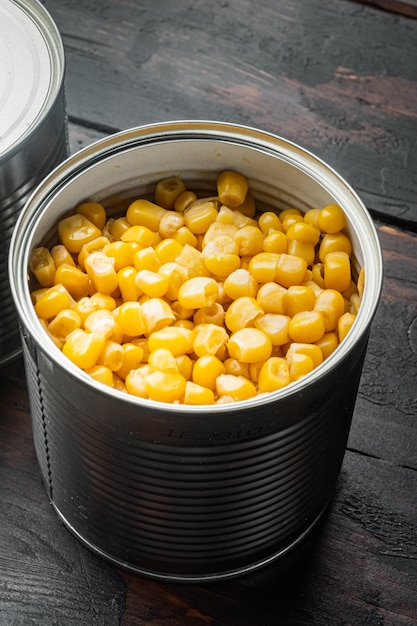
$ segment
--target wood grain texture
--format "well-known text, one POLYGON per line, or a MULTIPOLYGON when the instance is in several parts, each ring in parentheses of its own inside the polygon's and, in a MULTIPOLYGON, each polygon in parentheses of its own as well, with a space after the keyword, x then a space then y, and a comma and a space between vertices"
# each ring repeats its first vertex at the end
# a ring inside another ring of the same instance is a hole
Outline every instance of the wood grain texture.
POLYGON ((374 213, 397 223, 405 220, 415 226, 417 222, 417 141, 417 64, 417 21, 348 0, 287 0, 269 1, 232 0, 210 4, 201 0, 159 1, 156 10, 154 2, 128 0, 79 3, 74 0, 45 1, 62 34, 67 58, 66 90, 70 120, 115 130, 159 121, 186 118, 223 120, 255 126, 281 135, 306 147, 327 161, 351 183, 374 213))

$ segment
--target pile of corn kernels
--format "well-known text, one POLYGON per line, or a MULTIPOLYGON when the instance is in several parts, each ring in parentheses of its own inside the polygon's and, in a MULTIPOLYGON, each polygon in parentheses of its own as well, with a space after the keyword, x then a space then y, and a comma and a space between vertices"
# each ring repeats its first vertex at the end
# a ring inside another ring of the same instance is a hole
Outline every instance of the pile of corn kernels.
POLYGON ((103 205, 88 201, 76 207, 72 215, 58 221, 59 243, 50 249, 41 246, 31 251, 30 270, 37 284, 31 293, 36 314, 51 339, 73 363, 99 382, 132 395, 163 402, 197 405, 240 401, 283 388, 311 372, 339 346, 355 321, 363 291, 364 273, 362 268, 357 281, 353 280, 351 264, 352 246, 346 231, 346 218, 341 208, 335 204, 302 213, 296 209, 258 212, 245 175, 229 170, 218 174, 216 196, 199 199, 178 176, 161 180, 155 187, 154 201, 142 198, 132 201, 123 217, 109 218, 103 205))

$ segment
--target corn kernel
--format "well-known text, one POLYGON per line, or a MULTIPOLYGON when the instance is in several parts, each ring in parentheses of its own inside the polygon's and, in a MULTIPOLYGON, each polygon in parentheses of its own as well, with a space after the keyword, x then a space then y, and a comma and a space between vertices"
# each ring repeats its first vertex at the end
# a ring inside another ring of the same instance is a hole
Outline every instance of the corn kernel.
POLYGON ((155 248, 155 252, 160 263, 163 264, 176 261, 177 257, 180 255, 183 249, 183 246, 173 238, 167 238, 158 243, 155 248))
POLYGON ((172 355, 176 356, 189 353, 193 351, 194 332, 191 330, 183 327, 173 326, 167 326, 151 333, 148 337, 148 347, 151 352, 162 348, 169 350, 172 355))
POLYGON ((228 334, 224 327, 213 324, 202 324, 196 327, 193 342, 193 352, 199 357, 208 354, 216 355, 221 349, 225 345, 229 338, 228 334))
POLYGON ((235 208, 244 203, 248 190, 248 182, 245 176, 240 173, 230 170, 226 170, 221 172, 217 179, 217 191, 220 202, 230 208, 235 208))
POLYGON ((81 319, 79 314, 73 309, 62 309, 51 321, 48 326, 48 328, 51 334, 59 338, 64 338, 73 331, 81 327, 81 319))
POLYGON ((122 345, 119 343, 108 338, 104 346, 103 350, 100 355, 97 362, 99 364, 104 365, 109 368, 113 372, 118 370, 123 366, 124 351, 122 345))
POLYGON ((58 223, 58 234, 61 242, 67 249, 71 253, 79 253, 84 244, 95 239, 101 235, 100 229, 84 216, 80 214, 74 214, 66 218, 61 219, 58 223))
POLYGON ((142 269, 146 269, 154 271, 157 271, 162 264, 155 250, 152 246, 149 246, 135 251, 133 259, 133 264, 138 271, 142 269))
POLYGON ((35 311, 38 317, 46 319, 50 319, 58 314, 60 310, 72 308, 75 303, 67 289, 62 284, 57 284, 45 290, 35 304, 35 311))
POLYGON ((116 329, 117 323, 112 313, 106 309, 99 309, 89 314, 84 321, 84 329, 91 333, 108 338, 112 337, 116 329))
POLYGON ((338 346, 338 340, 337 336, 335 332, 326 332, 320 340, 315 343, 321 350, 324 359, 331 355, 338 346))
POLYGON ((222 374, 218 376, 216 383, 216 392, 219 397, 226 396, 231 398, 235 401, 242 401, 254 397, 257 393, 255 385, 248 379, 242 376, 236 376, 229 374, 222 374))
POLYGON ((48 248, 44 247, 38 247, 33 250, 30 256, 29 263, 29 267, 31 271, 35 276, 38 282, 41 287, 51 287, 54 283, 56 268, 54 260, 48 248))
POLYGON ((248 217, 253 217, 256 212, 256 203, 254 197, 250 191, 248 191, 245 198, 244 202, 233 209, 234 210, 238 211, 244 215, 248 217))
POLYGON ((197 195, 192 191, 186 190, 179 194, 175 201, 174 205, 174 209, 179 212, 184 213, 185 209, 193 202, 197 199, 197 195))
POLYGON ((321 209, 318 218, 318 225, 321 231, 328 233, 336 233, 342 230, 347 226, 347 223, 345 215, 341 207, 334 203, 328 206, 321 209))
POLYGON ((219 326, 223 326, 225 317, 225 311, 223 307, 219 302, 215 302, 212 306, 199 308, 193 315, 193 320, 196 325, 201 324, 215 324, 219 326))
POLYGON ((169 238, 174 237, 178 230, 184 226, 185 222, 183 214, 175 211, 167 211, 161 218, 158 231, 162 238, 169 238))
POLYGON ((262 365, 259 371, 258 378, 258 388, 260 393, 273 392, 286 386, 291 382, 288 362, 285 358, 275 357, 269 357, 262 365))
POLYGON ((314 367, 314 363, 310 356, 302 353, 295 353, 293 357, 289 366, 290 377, 291 381, 296 381, 300 379, 308 374, 313 371, 314 367))
POLYGON ((190 405, 195 405, 214 404, 214 394, 212 390, 206 387, 197 384, 191 381, 187 381, 185 387, 183 402, 190 405))
POLYGON ((181 226, 172 236, 172 238, 183 246, 187 244, 197 249, 198 241, 197 236, 193 234, 187 226, 181 226))
POLYGON ((315 310, 320 312, 324 318, 325 332, 334 331, 337 327, 338 320, 344 312, 345 308, 343 295, 334 289, 325 289, 316 297, 316 301, 314 307, 315 310))
POLYGON ((323 315, 318 310, 314 310, 310 311, 304 311, 296 313, 291 319, 289 323, 288 332, 291 339, 295 342, 313 343, 321 339, 325 332, 325 324, 323 315))
POLYGON ((234 358, 229 357, 224 360, 224 364, 225 370, 223 373, 230 374, 237 376, 245 376, 246 378, 250 378, 249 369, 249 364, 241 362, 234 358))
POLYGON ((303 280, 307 269, 307 263, 305 259, 301 257, 284 254, 279 254, 277 259, 275 271, 275 279, 278 283, 287 288, 292 285, 300 284, 303 280))
POLYGON ((167 293, 169 282, 168 276, 149 270, 144 269, 138 271, 136 275, 135 282, 139 290, 149 296, 161 298, 163 296, 167 293))
POLYGON ((147 326, 144 317, 144 313, 142 309, 142 305, 138 302, 128 301, 119 306, 117 313, 117 321, 124 335, 131 337, 139 336, 145 333, 147 326))
POLYGON ((146 199, 138 199, 130 204, 126 212, 126 219, 130 225, 139 225, 144 226, 155 232, 159 232, 160 221, 162 217, 166 213, 166 209, 146 199))
POLYGON ((264 312, 258 301, 254 298, 246 296, 242 296, 233 301, 229 306, 225 314, 225 323, 228 329, 233 332, 245 327, 252 326, 257 318, 263 316, 264 312))
POLYGON ((176 258, 176 262, 180 265, 184 266, 188 269, 188 273, 190 278, 194 276, 208 276, 209 272, 206 267, 201 255, 201 252, 194 247, 189 244, 185 243, 182 249, 176 258))
POLYGON ((280 213, 280 217, 282 225, 282 228, 285 233, 289 230, 292 225, 298 222, 303 222, 303 217, 299 212, 295 213, 289 213, 285 215, 285 217, 282 216, 283 213, 287 213, 284 211, 280 213))
POLYGON ((259 227, 264 234, 264 235, 268 235, 271 231, 282 231, 282 224, 280 219, 278 215, 271 211, 265 211, 260 215, 258 219, 258 223, 259 227))
POLYGON ((244 226, 238 230, 234 236, 234 240, 238 246, 238 252, 239 256, 252 256, 263 251, 263 245, 264 239, 262 231, 256 226, 249 226, 244 226))
POLYGON ((201 257, 206 267, 213 275, 225 277, 240 267, 240 261, 238 243, 233 239, 226 235, 220 235, 207 243, 204 247, 201 253, 201 257))
POLYGON ((343 341, 346 336, 350 330, 356 318, 356 316, 354 313, 346 312, 339 318, 338 323, 338 328, 339 341, 343 341))
POLYGON ((238 297, 246 296, 255 298, 258 290, 258 283, 248 270, 240 268, 226 276, 223 285, 225 294, 235 301, 238 297))
POLYGON ((170 324, 175 321, 175 315, 170 306, 166 301, 160 298, 151 298, 141 305, 142 309, 143 317, 145 324, 145 334, 149 336, 152 333, 170 324))
POLYGON ((218 292, 218 286, 216 280, 210 277, 199 276, 188 279, 181 285, 178 291, 178 300, 183 308, 195 309, 203 307, 209 307, 213 305, 216 300, 218 292))
POLYGON ((262 331, 256 328, 242 328, 231 334, 227 347, 230 357, 235 358, 240 361, 248 363, 254 363, 263 361, 271 356, 272 348, 272 343, 269 337, 262 331))
POLYGON ((293 239, 288 241, 287 251, 288 255, 304 258, 308 266, 312 266, 315 260, 316 254, 315 248, 312 244, 298 240, 293 239))
POLYGON ((99 364, 85 370, 88 375, 95 380, 110 387, 113 387, 114 382, 112 370, 103 364, 99 364))
POLYGON ((194 362, 187 354, 182 354, 175 357, 177 368, 180 374, 187 380, 191 380, 193 370, 194 362))
POLYGON ((140 291, 138 287, 136 282, 137 272, 135 268, 131 266, 127 266, 117 271, 118 285, 122 298, 124 302, 131 301, 137 301, 140 291))
POLYGON ((313 364, 313 368, 318 367, 323 361, 323 356, 322 352, 320 348, 317 344, 309 343, 297 342, 293 342, 290 346, 286 354, 286 358, 290 366, 295 355, 298 354, 306 355, 312 360, 313 364))
POLYGON ((153 400, 168 403, 182 400, 185 392, 186 382, 185 378, 178 372, 164 371, 157 371, 151 372, 146 376, 144 383, 146 392, 150 399, 153 400))
POLYGON ((130 370, 127 374, 125 378, 125 385, 128 392, 129 393, 138 397, 147 398, 148 395, 145 384, 147 374, 147 370, 146 366, 130 370))
POLYGON ((141 346, 135 344, 130 342, 125 342, 127 343, 122 344, 123 354, 122 363, 120 367, 116 371, 117 375, 124 381, 128 375, 130 371, 136 371, 140 366, 142 362, 143 356, 143 350, 141 346))
POLYGON ((319 247, 318 256, 319 260, 323 263, 328 253, 341 251, 346 253, 347 255, 351 256, 352 252, 352 245, 350 239, 343 233, 331 233, 325 235, 322 240, 319 247))
POLYGON ((318 223, 318 218, 320 211, 320 209, 315 208, 307 211, 304 215, 304 222, 311 225, 320 230, 318 223))
POLYGON ((77 259, 78 264, 82 270, 85 270, 85 259, 92 253, 98 251, 102 251, 110 243, 106 236, 100 236, 84 244, 78 254, 77 259))
POLYGON ((335 289, 341 292, 345 291, 349 286, 351 281, 351 272, 350 259, 347 253, 341 251, 337 252, 331 252, 327 254, 324 260, 324 285, 326 289, 335 289))
POLYGON ((281 255, 270 252, 262 252, 253 256, 249 264, 249 271, 256 281, 260 283, 274 282, 278 260, 281 255))
POLYGON ((56 269, 60 265, 64 263, 75 266, 75 262, 72 256, 62 243, 57 245, 53 246, 51 250, 51 255, 53 259, 56 269))
POLYGON ((131 225, 128 220, 124 217, 120 217, 111 221, 108 225, 108 229, 113 240, 121 240, 122 235, 129 229, 131 225))
POLYGON ((267 282, 259 287, 256 297, 256 299, 264 312, 267 313, 272 313, 285 314, 285 296, 287 292, 287 289, 273 282, 267 282))
POLYGON ((282 345, 286 344, 289 340, 289 324, 291 318, 286 315, 272 313, 268 313, 254 320, 254 326, 265 333, 270 339, 273 346, 282 345))
POLYGON ((61 283, 69 292, 75 300, 77 300, 88 295, 90 290, 90 278, 82 270, 71 264, 63 263, 57 269, 55 273, 55 283, 61 283))
POLYGON ((158 269, 158 273, 168 278, 168 287, 164 297, 170 301, 174 301, 178 300, 178 293, 180 288, 190 277, 188 268, 182 266, 176 262, 166 262, 158 269))
POLYGON ((192 381, 195 383, 208 388, 214 391, 216 387, 216 381, 218 376, 225 373, 225 364, 214 354, 207 353, 202 355, 195 361, 192 372, 192 381))
POLYGON ((97 309, 106 309, 110 311, 114 310, 116 307, 116 301, 111 295, 97 292, 90 296, 90 303, 97 309))
POLYGON ((117 272, 127 266, 133 266, 134 262, 134 258, 137 248, 130 242, 118 240, 117 241, 109 242, 102 248, 102 252, 106 255, 114 259, 114 267, 116 272, 117 272))
POLYGON ((103 252, 97 251, 91 253, 85 260, 85 267, 87 274, 91 280, 96 290, 105 294, 110 294, 116 290, 118 286, 118 280, 116 272, 114 268, 114 259, 107 257, 103 252))
POLYGON ((172 176, 158 181, 155 188, 155 200, 156 204, 166 209, 173 209, 177 198, 182 193, 186 191, 186 187, 182 179, 176 176, 172 176))
POLYGON ((206 233, 210 225, 215 222, 217 215, 217 209, 213 200, 207 199, 200 199, 192 203, 185 209, 184 214, 185 225, 194 235, 206 233))
POLYGON ((284 307, 286 315, 292 317, 297 313, 301 311, 308 311, 313 309, 316 301, 316 295, 311 287, 304 285, 291 285, 283 296, 284 307))
POLYGON ((278 254, 287 253, 288 249, 288 242, 286 234, 284 232, 277 230, 272 230, 264 236, 263 245, 263 252, 272 252, 278 254))
MULTIPOLYGON (((204 249, 207 244, 214 239, 220 236, 223 237, 228 237, 233 240, 234 236, 238 230, 238 227, 234 223, 227 223, 220 221, 215 220, 208 228, 206 232, 204 233, 201 244, 201 249, 204 249)), ((233 220, 235 216, 233 211, 229 210, 232 215, 233 220)))
POLYGON ((94 202, 86 202, 81 204, 76 207, 75 212, 82 215, 92 222, 98 229, 102 230, 106 222, 106 211, 104 207, 100 203, 94 202))
POLYGON ((105 345, 105 337, 94 333, 91 333, 81 329, 77 329, 68 335, 62 350, 65 356, 69 358, 72 362, 82 369, 86 370, 94 366, 96 363, 105 345))
POLYGON ((149 372, 160 371, 165 371, 178 372, 178 368, 177 363, 174 356, 170 350, 163 347, 159 347, 151 350, 148 358, 149 372))

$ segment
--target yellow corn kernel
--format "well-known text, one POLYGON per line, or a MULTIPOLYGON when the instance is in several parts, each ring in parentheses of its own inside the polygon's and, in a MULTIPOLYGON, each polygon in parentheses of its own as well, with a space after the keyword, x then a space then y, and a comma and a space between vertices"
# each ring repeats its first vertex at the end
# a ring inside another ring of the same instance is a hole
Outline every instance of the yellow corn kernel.
POLYGON ((218 286, 216 280, 212 278, 203 276, 197 276, 187 280, 179 287, 178 294, 178 300, 183 308, 195 309, 212 306, 215 302, 218 294, 218 286))
POLYGON ((265 393, 275 391, 286 386, 291 382, 288 362, 285 358, 272 356, 263 363, 259 371, 258 378, 257 377, 259 393, 265 393))
POLYGON ((107 367, 113 372, 115 372, 121 368, 123 364, 124 351, 122 345, 119 343, 108 338, 104 346, 103 350, 98 359, 97 363, 103 365, 107 367))
POLYGON ((187 381, 186 383, 183 401, 186 404, 193 405, 197 405, 214 404, 214 394, 212 390, 206 387, 197 384, 191 381, 187 381))
POLYGON ((132 225, 121 234, 120 240, 124 242, 134 242, 144 247, 152 246, 155 242, 155 233, 147 227, 142 225, 132 225))
POLYGON ((177 363, 174 356, 170 350, 164 347, 160 347, 153 350, 151 349, 148 359, 149 370, 150 372, 159 371, 165 371, 178 372, 178 368, 177 363))
POLYGON ((163 371, 155 371, 148 374, 145 379, 145 389, 147 394, 151 400, 168 403, 177 402, 182 400, 185 392, 186 380, 179 372, 163 371))
POLYGON ((148 337, 152 333, 171 324, 171 323, 175 321, 175 315, 170 306, 166 301, 160 298, 150 298, 141 305, 145 326, 145 333, 148 337))
POLYGON ((228 334, 224 327, 213 324, 200 324, 194 331, 193 343, 192 345, 194 353, 199 357, 209 354, 216 355, 225 345, 229 338, 228 334))
POLYGON ((248 189, 244 202, 238 206, 233 209, 237 211, 247 217, 251 217, 251 218, 255 215, 256 211, 256 203, 252 194, 248 189))
POLYGON ((294 353, 289 366, 290 377, 291 381, 296 381, 300 379, 310 373, 314 370, 314 365, 313 361, 310 356, 302 353, 294 353))
POLYGON ((352 294, 349 300, 348 307, 349 312, 355 314, 357 314, 359 311, 361 300, 359 295, 357 294, 352 294))
POLYGON ((247 269, 240 268, 225 277, 223 284, 225 294, 235 301, 238 297, 246 296, 255 298, 258 290, 258 282, 250 273, 247 269))
POLYGON ((323 361, 323 356, 322 352, 320 348, 317 344, 313 343, 293 342, 290 346, 286 354, 286 358, 289 364, 291 364, 295 354, 301 354, 306 355, 312 360, 313 364, 313 368, 318 367, 323 361))
POLYGON ((129 229, 131 225, 128 221, 125 216, 124 217, 120 217, 108 222, 108 229, 110 233, 112 240, 121 240, 122 235, 129 229))
POLYGON ((277 231, 282 231, 282 225, 281 221, 279 217, 275 212, 269 211, 265 211, 259 216, 258 221, 258 225, 262 232, 267 236, 270 232, 277 231))
POLYGON ((47 247, 37 247, 31 252, 29 262, 29 268, 36 278, 41 287, 51 287, 54 283, 56 268, 54 260, 47 247))
POLYGON ((295 314, 291 319, 289 323, 288 332, 290 337, 294 342, 313 343, 320 340, 323 336, 325 332, 325 325, 324 318, 320 311, 313 310, 311 311, 303 311, 295 314))
MULTIPOLYGON (((216 221, 212 223, 204 234, 201 243, 201 250, 211 241, 216 238, 220 236, 224 236, 228 237, 233 240, 234 236, 238 230, 238 227, 233 223, 229 223, 215 220, 216 221)), ((234 213, 231 209, 230 211, 233 215, 234 220, 234 213)))
POLYGON ((172 238, 179 243, 184 246, 187 244, 197 249, 198 241, 197 236, 192 233, 187 226, 181 226, 172 236, 172 238))
POLYGON ((185 209, 193 202, 197 199, 197 195, 193 191, 187 190, 180 193, 177 197, 174 204, 174 209, 179 212, 184 213, 185 209))
POLYGON ((324 267, 323 263, 315 263, 312 267, 312 280, 317 284, 320 289, 324 289, 324 267))
POLYGON ((106 294, 110 294, 116 290, 118 286, 118 280, 116 272, 114 268, 114 259, 107 257, 103 252, 97 251, 88 255, 85 260, 85 269, 95 288, 98 292, 106 294))
POLYGON ((288 241, 287 251, 288 255, 296 256, 305 259, 308 266, 312 266, 314 263, 316 255, 316 251, 313 244, 294 239, 288 241))
POLYGON ((111 369, 106 366, 102 364, 97 364, 92 367, 85 370, 87 374, 97 381, 108 386, 113 387, 114 383, 113 373, 111 369))
POLYGON ((137 271, 133 266, 127 266, 117 271, 118 285, 123 302, 132 301, 137 301, 140 291, 136 283, 137 271))
POLYGON ((158 273, 168 278, 168 287, 165 296, 166 299, 172 302, 178 300, 178 293, 180 288, 190 277, 189 269, 175 262, 169 262, 164 264, 158 269, 158 273))
POLYGON ((231 398, 235 401, 242 401, 254 397, 257 393, 255 385, 248 379, 242 376, 235 376, 231 374, 222 374, 218 376, 216 383, 216 392, 218 396, 222 397, 226 396, 231 398))
POLYGON ((182 374, 186 380, 191 380, 194 362, 187 354, 182 354, 175 357, 177 368, 180 374, 182 374))
POLYGON ((113 388, 119 391, 124 393, 128 393, 127 390, 125 383, 117 374, 113 372, 113 388))
POLYGON ((182 251, 184 246, 172 238, 167 238, 158 243, 155 248, 155 252, 160 263, 163 264, 175 261, 182 251))
POLYGON ((233 301, 226 310, 225 317, 225 323, 228 329, 232 332, 234 332, 244 327, 253 326, 256 319, 264 315, 264 312, 258 301, 254 298, 246 296, 242 296, 233 301))
POLYGON ((75 261, 70 253, 63 244, 58 244, 53 246, 51 250, 51 255, 53 259, 56 269, 60 265, 64 263, 75 266, 75 261))
POLYGON ((289 230, 292 225, 298 222, 303 222, 303 217, 299 212, 295 213, 289 213, 284 216, 286 217, 282 217, 282 214, 287 212, 283 211, 280 215, 281 222, 282 224, 282 228, 285 233, 289 230))
POLYGON ((137 370, 140 366, 142 362, 144 354, 142 347, 131 342, 127 342, 122 344, 123 354, 122 363, 120 367, 116 371, 117 375, 123 380, 125 380, 129 373, 129 372, 137 370))
POLYGON ((151 297, 157 297, 159 298, 163 296, 167 293, 169 282, 168 276, 164 275, 160 273, 145 269, 137 271, 135 282, 139 290, 151 297))
POLYGON ((265 333, 270 339, 273 346, 278 346, 286 344, 289 340, 289 324, 291 318, 286 315, 272 313, 268 313, 254 320, 254 326, 265 333))
POLYGON ((365 268, 361 267, 358 278, 357 283, 357 287, 358 293, 361 299, 363 296, 364 289, 365 283, 365 268))
POLYGON ((350 330, 356 318, 355 314, 350 312, 346 312, 339 318, 338 323, 338 333, 340 343, 344 339, 350 330))
POLYGON ((238 254, 241 256, 252 256, 263 251, 263 247, 264 237, 262 231, 256 226, 247 225, 239 229, 234 236, 234 240, 238 245, 238 254))
POLYGON ((350 258, 347 253, 341 251, 337 252, 331 252, 327 254, 324 260, 324 285, 326 289, 336 289, 341 292, 345 291, 349 287, 351 280, 351 271, 350 258))
POLYGON ((114 240, 116 241, 109 242, 102 248, 102 252, 108 256, 114 259, 114 267, 116 272, 118 272, 125 267, 134 265, 134 258, 137 248, 133 243, 121 240, 114 240))
POLYGON ((255 363, 264 361, 271 356, 272 348, 272 343, 269 337, 262 331, 256 328, 242 328, 233 333, 230 337, 227 346, 229 356, 243 362, 250 363, 255 363))
POLYGON ((319 247, 318 254, 319 260, 323 263, 328 253, 342 251, 351 256, 352 252, 352 245, 350 239, 343 233, 331 233, 327 234, 323 237, 319 247))
POLYGON ((95 365, 104 347, 106 340, 104 336, 98 335, 86 331, 82 329, 77 329, 68 335, 62 350, 65 356, 67 357, 75 364, 83 370, 91 368, 95 365))
POLYGON ((185 222, 183 214, 179 212, 170 210, 165 213, 161 218, 158 231, 162 238, 170 238, 174 236, 180 228, 184 226, 185 222))
POLYGON ((155 250, 152 246, 148 246, 141 249, 134 251, 133 264, 138 271, 142 269, 146 269, 154 271, 157 271, 162 264, 155 250))
POLYGON ((316 297, 322 291, 322 287, 319 286, 314 280, 310 279, 308 280, 304 280, 301 285, 304 287, 307 287, 311 289, 314 293, 316 297))
POLYGON ((216 219, 216 223, 219 223, 227 225, 234 225, 237 233, 237 226, 235 223, 235 210, 227 207, 223 205, 224 206, 220 206, 216 219))
POLYGON ((116 329, 117 323, 112 313, 106 309, 99 309, 89 314, 84 321, 84 329, 91 333, 105 337, 107 339, 113 336, 116 329))
POLYGON ((186 191, 186 187, 182 179, 176 176, 172 176, 161 180, 156 184, 154 196, 156 204, 166 209, 173 209, 177 198, 182 193, 186 191))
POLYGON ((217 208, 214 201, 210 199, 199 199, 190 204, 184 211, 184 220, 187 227, 193 234, 197 235, 206 233, 210 225, 214 223, 217 217, 217 208))
POLYGON ((85 259, 92 253, 98 251, 102 251, 110 243, 107 237, 101 236, 90 241, 83 245, 77 257, 78 265, 85 271, 85 259))
POLYGON ((228 357, 223 362, 225 369, 224 373, 228 374, 232 374, 236 376, 245 376, 246 378, 250 378, 249 369, 249 364, 241 362, 234 358, 228 357))
POLYGON ((201 356, 195 361, 192 372, 192 381, 195 383, 208 388, 214 391, 216 387, 216 381, 218 376, 225 373, 226 369, 224 363, 214 354, 209 354, 209 353, 201 356))
POLYGON ((185 242, 182 249, 179 254, 176 258, 176 262, 180 265, 186 267, 190 278, 194 276, 208 276, 209 274, 207 269, 201 256, 201 252, 191 245, 185 242))
POLYGON ((267 313, 272 313, 285 314, 285 296, 287 292, 287 289, 273 282, 267 282, 259 287, 256 297, 256 299, 264 312, 267 313))
POLYGON ((106 212, 105 208, 99 203, 95 202, 86 202, 81 204, 76 207, 75 212, 82 215, 92 222, 95 226, 101 230, 104 228, 107 219, 106 212))
POLYGON ((88 315, 97 309, 94 303, 90 300, 89 296, 81 298, 74 304, 73 309, 80 316, 81 324, 82 326, 84 323, 84 321, 88 315))
POLYGON ((193 320, 189 319, 183 319, 181 320, 176 320, 173 324, 173 326, 177 326, 182 328, 186 328, 190 330, 194 330, 195 328, 195 324, 193 320))
POLYGON ((193 349, 194 333, 193 331, 187 328, 176 326, 166 326, 149 334, 148 339, 148 347, 151 352, 160 349, 168 349, 173 356, 177 356, 184 354, 191 353, 193 349))
POLYGON ((215 302, 212 306, 208 307, 203 307, 194 312, 193 318, 194 324, 215 324, 219 326, 223 326, 225 317, 225 311, 223 307, 219 302, 215 302))
POLYGON ((286 315, 292 317, 297 313, 301 311, 308 311, 313 309, 316 301, 316 295, 311 287, 304 285, 291 285, 283 296, 284 307, 286 315))
POLYGON ((159 232, 159 228, 161 217, 166 214, 166 209, 146 199, 138 199, 130 204, 126 212, 126 219, 130 225, 139 225, 144 226, 155 232, 159 232))
POLYGON ((90 301, 96 309, 106 309, 112 312, 116 307, 116 301, 111 295, 97 292, 90 296, 90 301))
POLYGON ((318 225, 321 231, 327 233, 336 233, 342 230, 347 226, 346 218, 344 212, 339 205, 333 203, 328 206, 321 209, 318 216, 318 225))
POLYGON ((225 170, 218 175, 217 182, 217 191, 220 202, 230 208, 235 208, 244 203, 249 187, 247 178, 241 173, 229 170, 225 170))
POLYGON ((233 223, 238 229, 238 230, 244 228, 248 226, 259 228, 257 220, 241 213, 238 209, 232 209, 233 217, 234 218, 233 223))
POLYGON ((48 326, 50 333, 59 338, 64 338, 73 331, 81 327, 81 319, 79 314, 73 309, 63 309, 52 319, 48 326))
POLYGON ((286 235, 283 231, 277 230, 272 230, 264 236, 263 245, 263 252, 271 252, 279 254, 283 253, 287 253, 288 249, 288 241, 286 235))
POLYGON ((125 380, 125 385, 128 392, 133 395, 138 397, 147 398, 148 396, 145 385, 146 377, 148 373, 148 366, 143 366, 135 369, 130 370, 126 375, 125 380))
POLYGON ((320 340, 314 343, 321 349, 323 360, 332 354, 338 345, 338 340, 337 336, 335 332, 326 332, 320 340))
POLYGON ((66 288, 62 284, 58 284, 46 289, 36 301, 35 306, 35 311, 38 317, 46 319, 50 319, 56 316, 63 309, 73 308, 75 302, 74 300, 66 288))
POLYGON ((201 253, 202 259, 207 269, 214 275, 221 277, 225 277, 240 267, 240 258, 238 252, 238 243, 226 235, 220 235, 207 243, 204 247, 201 253))
POLYGON ((318 217, 320 213, 320 209, 315 208, 307 211, 304 215, 304 222, 311 225, 320 230, 319 226, 318 225, 318 217))
POLYGON ((62 348, 65 340, 63 338, 59 338, 50 332, 48 325, 48 321, 45 319, 40 318, 39 321, 46 334, 55 345, 57 347, 62 351, 62 348))
POLYGON ((89 294, 91 284, 89 276, 80 269, 73 265, 64 263, 57 268, 55 275, 55 284, 61 283, 69 292, 75 300, 85 297, 89 294))
POLYGON ((325 330, 326 333, 335 330, 339 319, 345 310, 344 298, 340 292, 334 289, 324 289, 317 295, 314 307, 315 310, 320 312, 324 318, 325 330))
POLYGON ((307 267, 307 263, 304 258, 287 254, 279 254, 278 257, 275 270, 275 281, 287 288, 292 285, 296 285, 302 283, 306 273, 307 267))
MULTIPOLYGON (((181 321, 186 321, 184 320, 190 321, 194 314, 194 309, 184 308, 177 300, 170 303, 171 308, 175 315, 176 322, 181 321)), ((193 325, 192 321, 190 325, 193 325)), ((205 309, 200 309, 203 310, 205 309)))
POLYGON ((286 234, 288 240, 295 240, 311 244, 314 246, 318 243, 320 236, 320 230, 316 227, 310 224, 305 221, 300 221, 292 224, 287 231, 286 234))
POLYGON ((66 218, 61 219, 58 223, 58 233, 61 243, 66 247, 69 252, 78 254, 84 244, 93 240, 102 235, 101 230, 85 217, 80 214, 74 214, 66 218))
POLYGON ((128 301, 120 305, 117 310, 117 321, 121 329, 122 333, 128 337, 133 337, 141 335, 145 333, 147 326, 144 317, 144 313, 142 309, 142 305, 138 302, 128 301))
POLYGON ((253 256, 249 263, 248 269, 250 273, 255 279, 257 282, 262 283, 273 282, 275 279, 277 263, 280 255, 272 252, 262 252, 253 256))

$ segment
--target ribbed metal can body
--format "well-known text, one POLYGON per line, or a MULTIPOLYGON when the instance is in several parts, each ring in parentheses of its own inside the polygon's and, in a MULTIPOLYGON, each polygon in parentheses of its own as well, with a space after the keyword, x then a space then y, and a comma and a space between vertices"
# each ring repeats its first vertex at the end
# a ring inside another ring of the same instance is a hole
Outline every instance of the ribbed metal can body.
POLYGON ((17 217, 34 189, 45 176, 68 155, 67 126, 65 110, 64 83, 64 54, 60 35, 49 14, 37 0, 0 0, 0 57, 3 71, 0 86, 0 226, 3 237, 3 244, 0 249, 0 296, 2 303, 0 334, 0 367, 16 357, 21 353, 20 337, 15 306, 10 291, 7 264, 9 243, 17 217))
POLYGON ((167 123, 134 129, 109 137, 71 157, 39 186, 18 222, 11 245, 9 264, 14 279, 12 289, 19 311, 36 450, 45 485, 54 508, 72 532, 91 549, 120 566, 155 578, 182 581, 218 580, 251 571, 281 557, 295 547, 317 522, 332 496, 345 451, 372 320, 381 294, 382 260, 376 232, 367 211, 349 185, 328 166, 303 149, 276 136, 245 127, 200 121, 167 123), (280 210, 292 205, 304 211, 338 201, 348 217, 356 270, 365 265, 367 278, 363 300, 355 325, 338 349, 309 375, 282 390, 235 403, 201 407, 146 401, 98 384, 66 360, 58 348, 47 340, 32 307, 27 276, 28 254, 34 246, 52 243, 57 220, 86 198, 102 202, 114 215, 134 198, 148 194, 163 176, 179 175, 197 190, 212 190, 218 173, 226 168, 244 172, 260 206, 280 210))

